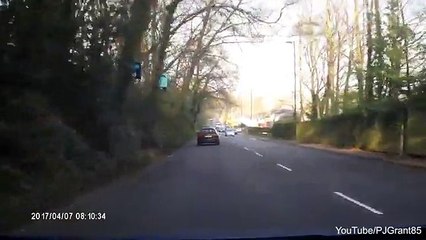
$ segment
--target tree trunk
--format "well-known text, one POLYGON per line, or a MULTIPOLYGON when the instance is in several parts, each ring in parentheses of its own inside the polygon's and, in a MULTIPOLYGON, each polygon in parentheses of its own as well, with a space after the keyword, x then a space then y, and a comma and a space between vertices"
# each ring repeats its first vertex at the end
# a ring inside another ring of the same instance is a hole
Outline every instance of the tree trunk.
MULTIPOLYGON (((143 71, 148 71, 149 74, 147 80, 147 85, 152 86, 154 79, 155 69, 157 65, 159 50, 159 40, 157 34, 158 22, 159 20, 157 15, 163 16, 160 14, 158 14, 158 9, 153 9, 151 19, 150 39, 149 39, 151 43, 151 48, 148 56, 147 57, 147 64, 142 67, 143 71)), ((148 42, 148 36, 147 36, 145 41, 148 42)), ((150 88, 146 88, 149 89, 150 91, 150 88)), ((161 18, 160 21, 161 23, 161 18)))
MULTIPOLYGON (((151 71, 152 73, 150 66, 150 56, 151 54, 149 50, 145 48, 143 50, 142 48, 141 58, 142 74, 142 78, 144 81, 144 85, 146 82, 149 86, 149 84, 151 80, 151 71)), ((143 37, 141 40, 141 45, 143 46, 147 46, 147 39, 143 37)))
POLYGON ((375 0, 374 3, 374 12, 375 10, 374 17, 376 34, 374 48, 375 55, 374 56, 376 64, 376 69, 375 73, 376 81, 376 94, 378 99, 381 99, 383 95, 383 91, 385 82, 384 74, 381 72, 385 72, 384 53, 386 45, 382 32, 382 27, 381 22, 382 24, 380 9, 379 0, 375 0))
POLYGON ((349 53, 348 66, 347 73, 345 83, 343 98, 343 110, 346 111, 348 110, 349 106, 349 95, 348 97, 349 89, 349 85, 350 77, 352 74, 352 65, 353 51, 352 46, 349 53))
POLYGON ((309 120, 317 120, 318 118, 318 97, 314 90, 311 90, 311 97, 312 101, 311 112, 311 119, 309 120))
POLYGON ((390 64, 390 68, 388 73, 390 77, 388 83, 389 87, 388 94, 391 98, 397 99, 400 92, 401 84, 400 85, 401 77, 401 71, 402 59, 404 58, 403 47, 401 43, 402 33, 403 33, 400 18, 400 5, 398 0, 390 0, 388 7, 390 13, 388 15, 388 37, 387 35, 388 43, 388 56, 390 64))
POLYGON ((336 77, 335 96, 334 98, 335 100, 333 107, 333 114, 337 114, 339 113, 340 105, 340 76, 341 58, 341 54, 342 42, 341 44, 342 39, 340 31, 336 34, 338 34, 338 38, 337 42, 338 46, 337 47, 337 58, 336 77))
POLYGON ((299 36, 299 75, 299 90, 300 108, 300 121, 304 121, 304 115, 305 115, 303 103, 303 89, 302 85, 303 79, 303 75, 302 70, 303 72, 302 65, 302 38, 303 37, 299 36))
POLYGON ((310 120, 314 120, 318 119, 318 108, 317 93, 317 89, 316 84, 318 83, 317 74, 317 57, 314 52, 314 49, 316 49, 317 45, 317 39, 309 39, 309 43, 305 51, 306 62, 309 69, 310 74, 310 78, 309 89, 311 98, 310 115, 311 113, 310 120), (314 43, 315 43, 315 47, 314 48, 314 43))
POLYGON ((311 48, 311 57, 310 55, 311 61, 311 96, 312 104, 311 115, 311 120, 315 120, 319 118, 318 113, 319 115, 319 109, 318 94, 316 84, 318 84, 318 79, 316 62, 317 61, 313 61, 314 57, 312 51, 312 45, 311 48))
POLYGON ((362 106, 363 104, 364 106, 364 72, 363 74, 364 66, 363 68, 364 60, 364 51, 362 45, 362 34, 360 30, 360 18, 359 2, 358 0, 354 0, 355 11, 354 20, 355 21, 354 25, 354 33, 356 40, 356 48, 355 53, 354 66, 358 83, 358 104, 362 106))
POLYGON ((117 112, 121 112, 121 107, 124 102, 126 94, 129 85, 133 80, 132 75, 132 71, 131 64, 135 61, 138 54, 141 53, 141 43, 142 35, 148 28, 149 23, 152 0, 135 0, 130 8, 131 16, 130 20, 125 29, 124 44, 119 65, 119 79, 117 83, 116 89, 116 93, 117 105, 113 108, 115 108, 117 112))
POLYGON ((170 43, 171 34, 171 30, 172 24, 174 20, 174 14, 180 2, 184 0, 173 0, 170 4, 166 6, 166 15, 163 24, 158 51, 158 54, 154 68, 152 86, 151 86, 154 91, 158 89, 158 80, 163 73, 164 69, 164 63, 166 56, 166 51, 170 43))
POLYGON ((400 135, 400 144, 399 155, 402 156, 406 155, 407 151, 406 149, 407 147, 407 136, 408 118, 408 109, 406 104, 404 101, 403 105, 402 112, 401 110, 402 117, 400 135))
MULTIPOLYGON (((407 96, 411 96, 411 80, 410 71, 409 52, 409 40, 407 34, 406 24, 404 10, 402 6, 400 6, 401 17, 402 25, 403 26, 405 31, 404 32, 404 55, 405 59, 406 73, 405 72, 406 80, 407 92, 407 96)), ((379 0, 375 0, 377 1, 379 0)))
POLYGON ((332 16, 331 1, 329 0, 327 2, 326 32, 327 50, 327 75, 325 92, 324 96, 325 104, 325 111, 326 115, 335 113, 332 110, 335 101, 334 97, 335 75, 335 53, 334 30, 332 24, 332 16))
POLYGON ((202 24, 202 28, 196 44, 197 44, 191 60, 190 66, 186 74, 185 75, 183 84, 182 89, 183 95, 186 95, 189 90, 189 89, 193 75, 194 75, 195 69, 201 59, 203 53, 201 52, 203 48, 203 40, 205 36, 210 18, 211 12, 214 5, 214 0, 210 0, 208 4, 205 16, 203 17, 202 24))
POLYGON ((369 103, 374 100, 373 99, 373 80, 374 82, 373 76, 374 78, 373 71, 374 67, 373 66, 373 59, 372 55, 373 51, 372 27, 372 9, 371 6, 373 5, 368 2, 371 0, 365 0, 366 16, 367 20, 366 24, 367 32, 367 70, 365 82, 365 90, 366 94, 365 99, 367 103, 369 103))
MULTIPOLYGON (((411 79, 410 74, 409 53, 409 40, 406 31, 406 25, 404 11, 403 7, 400 4, 400 10, 402 25, 404 28, 404 36, 403 34, 404 41, 404 53, 406 68, 406 75, 405 73, 406 79, 407 93, 407 97, 411 96, 411 79)), ((401 145, 400 154, 401 156, 406 155, 407 152, 408 128, 409 110, 406 102, 404 102, 404 106, 402 122, 401 127, 401 145)))

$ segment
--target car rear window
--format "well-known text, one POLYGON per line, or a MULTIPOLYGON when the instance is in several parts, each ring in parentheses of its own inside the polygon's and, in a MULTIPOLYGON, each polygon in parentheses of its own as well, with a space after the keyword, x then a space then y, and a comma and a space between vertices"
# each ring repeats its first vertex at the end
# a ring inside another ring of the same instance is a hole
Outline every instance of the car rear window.
POLYGON ((215 133, 215 130, 211 128, 204 128, 206 129, 201 129, 201 132, 206 133, 215 133))

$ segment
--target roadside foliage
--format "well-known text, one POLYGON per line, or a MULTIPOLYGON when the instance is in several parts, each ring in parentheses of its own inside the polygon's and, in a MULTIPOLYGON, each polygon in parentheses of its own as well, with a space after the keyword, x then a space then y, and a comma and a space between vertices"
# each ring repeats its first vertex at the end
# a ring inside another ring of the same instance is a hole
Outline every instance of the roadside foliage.
POLYGON ((208 120, 211 109, 222 109, 235 103, 230 94, 237 79, 237 68, 229 62, 223 45, 262 38, 255 27, 265 23, 266 15, 261 11, 247 7, 248 0, 231 1, 227 0, 136 0, 132 1, 122 0, 65 0, 61 1, 43 0, 0 0, 0 150, 0 179, 2 183, 0 203, 0 230, 9 229, 29 220, 26 214, 32 209, 45 210, 58 207, 76 195, 145 165, 157 155, 182 145, 194 136, 194 130, 208 120), (169 76, 168 81, 159 83, 161 75, 169 76), (134 66, 141 68, 134 73, 134 66))
MULTIPOLYGON (((387 0, 345 1, 335 0, 313 1, 300 1, 295 10, 299 12, 299 20, 293 31, 299 46, 299 87, 298 97, 300 101, 297 119, 302 121, 297 126, 297 140, 302 142, 321 143, 342 147, 358 147, 369 150, 402 154, 426 155, 426 126, 423 122, 426 115, 426 75, 425 60, 426 32, 425 9, 421 2, 400 0, 387 0)), ((279 137, 294 138, 280 130, 279 137)), ((273 130, 282 128, 282 123, 277 123, 273 130)), ((288 125, 289 131, 293 127, 288 125)))

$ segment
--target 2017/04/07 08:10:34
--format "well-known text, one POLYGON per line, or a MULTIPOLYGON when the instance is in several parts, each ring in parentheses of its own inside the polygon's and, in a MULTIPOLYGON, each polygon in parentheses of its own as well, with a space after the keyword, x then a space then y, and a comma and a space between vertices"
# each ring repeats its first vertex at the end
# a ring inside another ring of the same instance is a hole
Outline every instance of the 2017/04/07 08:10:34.
POLYGON ((104 212, 52 212, 33 212, 31 213, 31 217, 30 219, 34 221, 43 220, 105 220, 106 218, 106 213, 104 212))

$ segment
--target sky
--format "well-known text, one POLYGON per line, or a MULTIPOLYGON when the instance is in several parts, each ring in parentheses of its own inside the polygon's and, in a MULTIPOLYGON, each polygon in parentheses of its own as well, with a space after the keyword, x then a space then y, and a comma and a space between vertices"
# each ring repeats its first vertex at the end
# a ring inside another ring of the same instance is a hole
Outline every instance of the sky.
MULTIPOLYGON (((243 95, 245 100, 249 102, 250 96, 250 90, 252 89, 254 97, 259 96, 264 97, 265 105, 266 110, 270 110, 278 99, 284 99, 285 103, 290 106, 293 104, 292 96, 294 79, 293 74, 293 49, 292 45, 285 42, 297 39, 291 39, 291 28, 296 23, 298 16, 301 12, 304 5, 299 5, 288 8, 284 13, 279 24, 275 27, 276 32, 262 43, 231 45, 227 46, 231 61, 237 64, 239 72, 239 80, 236 93, 239 97, 243 95)), ((275 16, 285 0, 255 0, 253 4, 267 10, 275 9, 275 16)), ((412 7, 408 12, 408 17, 426 5, 426 1, 422 0, 409 0, 412 7)), ((312 1, 314 12, 322 13, 325 5, 325 0, 301 0, 308 3, 312 1)), ((341 0, 342 3, 352 4, 354 0, 341 0)), ((385 6, 386 0, 381 0, 381 6, 385 6)))
POLYGON ((254 44, 246 44, 241 46, 241 50, 237 48, 231 56, 232 60, 237 63, 239 71, 239 83, 237 89, 237 94, 248 95, 250 94, 250 90, 253 89, 253 96, 268 96, 270 101, 277 99, 291 98, 294 80, 293 73, 293 48, 291 44, 286 44, 286 38, 276 38, 264 43, 254 44))
MULTIPOLYGON (((276 32, 272 36, 268 37, 261 43, 232 45, 227 48, 232 61, 237 64, 239 72, 239 82, 237 88, 237 95, 243 95, 246 99, 250 97, 251 88, 253 92, 253 97, 263 97, 267 108, 272 108, 275 102, 279 99, 287 99, 289 105, 292 97, 294 79, 293 74, 293 47, 291 43, 285 43, 293 39, 289 36, 291 32, 291 27, 296 18, 294 12, 285 11, 276 32)), ((284 1, 274 0, 269 0, 255 3, 270 9, 280 9, 284 1)), ((277 12, 274 13, 273 18, 277 17, 277 12)))

